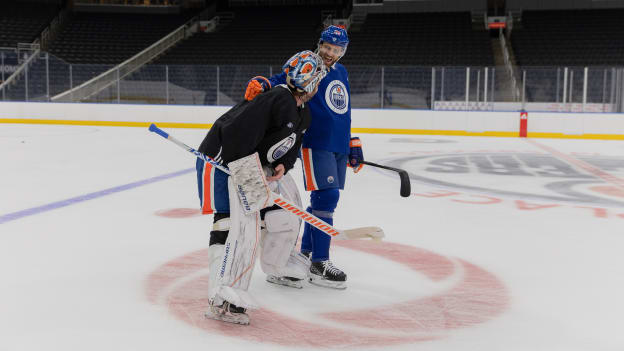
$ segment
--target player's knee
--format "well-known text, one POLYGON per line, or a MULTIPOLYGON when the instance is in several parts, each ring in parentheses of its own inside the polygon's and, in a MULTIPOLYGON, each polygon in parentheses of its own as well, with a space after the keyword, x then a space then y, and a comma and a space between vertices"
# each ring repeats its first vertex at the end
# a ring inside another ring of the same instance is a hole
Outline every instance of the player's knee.
POLYGON ((333 188, 329 189, 317 190, 313 191, 311 195, 311 207, 315 210, 333 212, 337 206, 338 201, 340 196, 339 189, 333 188))
POLYGON ((209 246, 216 244, 224 245, 227 239, 229 231, 230 226, 230 222, 229 213, 217 213, 214 215, 213 226, 212 230, 210 233, 210 237, 209 246))

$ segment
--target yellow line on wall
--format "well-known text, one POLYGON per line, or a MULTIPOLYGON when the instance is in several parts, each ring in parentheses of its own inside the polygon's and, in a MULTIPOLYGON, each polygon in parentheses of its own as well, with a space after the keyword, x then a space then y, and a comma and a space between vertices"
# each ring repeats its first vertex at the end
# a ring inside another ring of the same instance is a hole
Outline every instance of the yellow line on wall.
POLYGON ((411 129, 402 129, 380 128, 352 128, 352 132, 357 133, 389 134, 401 134, 424 135, 439 135, 462 136, 485 136, 508 137, 517 137, 519 132, 498 132, 494 131, 482 132, 455 131, 451 130, 433 130, 411 129))
MULTIPOLYGON (((58 125, 70 125, 93 126, 105 126, 128 127, 148 127, 153 122, 142 122, 120 121, 104 121, 82 120, 59 120, 37 119, 8 119, 0 118, 0 123, 15 124, 35 124, 58 125)), ((212 125, 212 123, 207 124, 195 123, 169 122, 159 122, 157 126, 167 128, 186 128, 209 129, 212 125)))
MULTIPOLYGON (((500 132, 494 131, 476 132, 444 130, 404 129, 382 128, 352 128, 353 133, 390 134, 421 135, 473 136, 498 137, 518 137, 518 132, 500 132)), ((132 127, 143 127, 147 128, 152 122, 112 121, 72 120, 32 119, 6 118, 0 118, 0 124, 29 124, 62 125, 101 126, 132 127)), ((530 132, 526 136, 536 138, 588 139, 607 140, 624 140, 624 135, 618 134, 574 134, 552 133, 544 133, 530 132)), ((213 123, 194 123, 172 122, 158 122, 157 125, 163 128, 176 128, 209 129, 213 123)))

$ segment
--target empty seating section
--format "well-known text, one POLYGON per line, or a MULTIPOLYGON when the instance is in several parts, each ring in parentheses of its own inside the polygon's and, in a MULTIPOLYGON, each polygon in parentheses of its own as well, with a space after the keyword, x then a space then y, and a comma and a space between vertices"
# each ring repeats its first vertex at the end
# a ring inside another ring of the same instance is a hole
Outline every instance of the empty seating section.
MULTIPOLYGON (((247 81, 255 75, 270 75, 279 72, 282 64, 294 53, 306 49, 315 49, 322 28, 321 7, 255 7, 237 9, 232 22, 213 33, 197 33, 186 39, 146 66, 122 80, 118 88, 116 85, 89 99, 98 102, 117 101, 117 95, 122 102, 190 104, 233 104, 241 100, 247 81)), ((360 31, 350 31, 350 45, 341 62, 347 66, 350 74, 352 107, 362 107, 429 108, 431 100, 432 66, 457 66, 457 72, 448 67, 444 79, 446 87, 445 100, 462 97, 465 78, 465 66, 494 66, 489 34, 484 30, 473 30, 469 12, 455 13, 425 13, 369 14, 360 31), (458 87, 457 93, 450 87, 458 87)), ((57 56, 48 62, 50 80, 30 78, 29 83, 29 100, 44 99, 57 94, 77 85, 122 62, 158 40, 188 20, 190 15, 164 15, 73 13, 60 34, 52 43, 50 53, 57 56)), ((31 76, 45 76, 46 61, 41 57, 29 68, 31 76)), ((23 100, 25 82, 11 86, 12 94, 23 100)))
POLYGON ((583 76, 583 67, 590 66, 588 77, 588 102, 600 103, 611 100, 606 92, 612 77, 611 66, 621 66, 624 62, 624 11, 619 9, 603 10, 528 11, 523 12, 521 27, 513 29, 511 40, 517 64, 526 72, 527 100, 539 102, 546 101, 563 102, 564 71, 563 67, 568 67, 568 77, 566 81, 566 101, 582 102, 583 76))
MULTIPOLYGON (((494 62, 488 33, 483 30, 473 31, 470 14, 466 13, 388 14, 369 14, 360 32, 350 32, 350 44, 346 55, 341 62, 349 68, 352 93, 352 106, 357 107, 372 107, 381 105, 381 65, 418 66, 436 65, 477 66, 492 66, 494 62)), ((233 21, 221 30, 213 33, 198 33, 178 45, 156 60, 153 64, 169 65, 220 65, 219 91, 224 94, 219 103, 230 100, 237 101, 241 98, 247 80, 254 75, 276 73, 280 66, 275 66, 271 72, 266 72, 269 65, 280 65, 291 55, 297 51, 315 48, 322 27, 320 10, 272 7, 237 10, 233 21), (267 65, 256 70, 227 67, 231 65, 267 65)), ((384 106, 426 108, 430 103, 431 79, 431 68, 424 67, 398 68, 386 67, 384 73, 384 106)), ((201 74, 197 66, 192 73, 176 67, 174 74, 170 66, 170 81, 178 86, 193 90, 198 89, 207 92, 217 86, 211 73, 201 74)), ((215 96, 206 97, 206 101, 215 101, 215 96)), ((215 69, 207 66, 203 70, 215 69)))
POLYGON ((48 26, 50 22, 57 14, 59 10, 58 6, 43 4, 33 4, 14 2, 7 2, 0 8, 0 47, 16 47, 17 43, 32 43, 40 34, 42 30, 48 26))
POLYGON ((65 25, 60 34, 53 42, 50 49, 51 53, 71 63, 108 64, 118 64, 131 57, 160 39, 190 19, 191 15, 118 14, 108 13, 80 13, 73 13, 70 21, 65 25))
MULTIPOLYGON (((273 7, 237 10, 234 18, 231 23, 218 32, 196 34, 177 45, 150 65, 169 65, 169 81, 173 89, 180 92, 189 91, 206 93, 203 97, 193 97, 187 94, 176 94, 170 89, 170 99, 176 103, 195 104, 232 104, 241 100, 247 80, 256 75, 268 75, 278 72, 284 62, 296 52, 307 49, 314 49, 321 27, 321 16, 320 8, 273 7), (219 76, 217 81, 217 64, 219 76), (217 98, 217 83, 219 94, 217 98)), ((144 69, 135 74, 128 79, 149 79, 144 69)))
POLYGON ((489 35, 486 30, 473 30, 470 13, 466 12, 454 12, 449 13, 409 13, 387 14, 368 14, 361 31, 350 33, 351 44, 344 59, 345 64, 378 65, 467 66, 490 66, 494 64, 489 35))
POLYGON ((247 65, 262 64, 281 64, 297 51, 314 48, 320 31, 321 21, 320 9, 313 8, 283 7, 259 8, 237 10, 231 23, 218 32, 208 33, 198 33, 178 45, 156 61, 157 64, 209 64, 222 65, 243 64, 247 65))
MULTIPOLYGON (((489 35, 486 30, 473 30, 470 13, 466 12, 454 13, 410 13, 388 14, 368 14, 360 32, 351 32, 349 49, 342 62, 349 67, 351 78, 353 100, 354 106, 375 107, 381 105, 381 73, 379 67, 373 75, 364 66, 384 65, 383 80, 383 99, 384 107, 407 108, 428 108, 431 102, 431 66, 493 66, 494 62, 489 35), (356 76, 361 74, 363 81, 356 76)), ((451 69, 446 70, 445 100, 455 99, 464 95, 465 68, 451 69)))
POLYGON ((622 65, 624 61, 624 9, 610 9, 608 10, 577 10, 555 11, 524 11, 522 18, 522 27, 513 29, 511 42, 518 66, 577 66, 600 65, 622 65))

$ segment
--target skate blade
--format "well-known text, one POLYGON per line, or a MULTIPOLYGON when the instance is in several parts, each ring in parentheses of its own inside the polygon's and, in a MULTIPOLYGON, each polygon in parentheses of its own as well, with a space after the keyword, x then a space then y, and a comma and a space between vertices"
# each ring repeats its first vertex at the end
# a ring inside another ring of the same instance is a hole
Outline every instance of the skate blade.
POLYGON ((209 311, 204 314, 206 318, 225 322, 234 324, 245 325, 249 325, 249 317, 246 315, 233 315, 220 313, 216 313, 209 311))
POLYGON ((346 283, 346 281, 335 282, 320 278, 316 278, 310 277, 309 280, 310 283, 317 286, 335 289, 339 290, 343 290, 347 288, 346 283))
POLYGON ((298 289, 302 289, 303 287, 302 280, 292 281, 294 280, 287 279, 280 277, 271 276, 267 276, 266 281, 275 284, 298 289))

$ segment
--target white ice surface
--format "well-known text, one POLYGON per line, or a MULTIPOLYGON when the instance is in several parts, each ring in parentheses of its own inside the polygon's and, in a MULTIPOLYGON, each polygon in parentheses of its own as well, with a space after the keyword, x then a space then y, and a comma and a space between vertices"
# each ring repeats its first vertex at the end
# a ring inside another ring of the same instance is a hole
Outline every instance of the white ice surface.
MULTIPOLYGON (((258 266, 249 290, 264 307, 294 319, 359 333, 367 328, 344 326, 325 318, 325 312, 365 309, 432 297, 450 288, 463 277, 458 262, 466 261, 494 275, 506 288, 509 300, 504 310, 489 320, 469 326, 438 331, 435 340, 370 347, 397 350, 624 350, 624 204, 624 189, 572 164, 590 183, 572 185, 570 189, 615 202, 608 204, 558 201, 496 194, 498 189, 523 194, 553 195, 546 185, 563 179, 536 176, 511 176, 484 174, 470 161, 466 173, 434 173, 430 161, 450 156, 527 154, 555 157, 529 141, 516 138, 494 138, 380 135, 361 135, 367 160, 382 162, 409 156, 422 157, 401 164, 411 173, 448 183, 442 187, 416 179, 412 181, 412 197, 400 199, 397 175, 366 166, 356 176, 348 169, 347 185, 335 215, 335 226, 342 228, 376 225, 386 230, 386 241, 432 252, 454 263, 456 271, 444 281, 436 281, 402 264, 379 256, 339 246, 332 247, 332 261, 349 275, 348 288, 343 291, 324 289, 306 284, 301 291, 267 284, 258 266), (489 191, 454 188, 450 184, 472 185, 489 191), (528 204, 546 206, 536 210, 521 210, 528 204), (596 187, 609 187, 610 193, 595 192, 596 187)), ((0 345, 0 350, 251 350, 299 349, 295 340, 290 346, 236 338, 214 330, 201 329, 172 315, 165 301, 149 302, 144 282, 163 264, 207 247, 212 217, 168 218, 154 215, 159 210, 198 207, 194 170, 175 177, 8 221, 9 214, 195 167, 192 155, 142 128, 0 125, 0 345)), ((536 143, 576 159, 624 159, 624 142, 538 139, 536 143)), ((170 129, 171 134, 195 147, 204 138, 204 130, 170 129)), ((624 179, 624 167, 596 168, 618 179, 624 179)), ((307 204, 308 194, 303 194, 300 163, 292 171, 307 204)), ((410 332, 382 330, 377 333, 403 335, 410 332)), ((522 165, 531 174, 547 168, 537 169, 522 165)), ((200 270, 189 281, 206 274, 200 270)))

